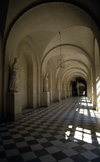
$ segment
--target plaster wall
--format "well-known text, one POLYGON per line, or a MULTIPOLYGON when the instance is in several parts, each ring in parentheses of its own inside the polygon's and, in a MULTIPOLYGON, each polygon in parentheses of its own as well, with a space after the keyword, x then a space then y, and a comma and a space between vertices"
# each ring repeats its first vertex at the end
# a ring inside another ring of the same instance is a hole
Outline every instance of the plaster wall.
POLYGON ((20 66, 19 70, 20 68, 19 75, 19 90, 21 94, 21 101, 22 109, 27 108, 27 61, 25 57, 24 56, 23 54, 22 57, 20 59, 20 66))
POLYGON ((55 97, 56 91, 56 80, 54 71, 52 71, 52 97, 54 103, 55 101, 55 99, 56 95, 55 97))
MULTIPOLYGON (((33 62, 34 67, 33 68, 33 75, 32 73, 33 77, 33 90, 32 88, 33 92, 33 108, 37 108, 38 96, 38 91, 37 93, 38 88, 38 84, 37 73, 37 67, 36 62, 33 62)), ((41 81, 40 80, 40 82, 41 82, 41 81)))

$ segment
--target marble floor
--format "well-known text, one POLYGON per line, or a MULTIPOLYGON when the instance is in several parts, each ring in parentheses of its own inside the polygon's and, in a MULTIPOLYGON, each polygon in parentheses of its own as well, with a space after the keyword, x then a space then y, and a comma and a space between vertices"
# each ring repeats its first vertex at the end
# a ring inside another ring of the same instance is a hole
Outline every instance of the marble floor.
POLYGON ((49 108, 44 107, 36 109, 26 114, 24 113, 22 118, 20 120, 13 122, 8 122, 0 124, 0 162, 25 162, 23 161, 30 162, 100 162, 100 115, 97 111, 93 110, 92 105, 87 97, 72 97, 60 102, 52 103, 49 108))

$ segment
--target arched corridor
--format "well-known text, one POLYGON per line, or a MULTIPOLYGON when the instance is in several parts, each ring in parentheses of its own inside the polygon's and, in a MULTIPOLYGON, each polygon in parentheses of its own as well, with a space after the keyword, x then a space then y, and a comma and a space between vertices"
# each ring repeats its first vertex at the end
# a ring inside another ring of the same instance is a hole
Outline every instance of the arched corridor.
POLYGON ((96 161, 100 162, 100 114, 98 114, 96 110, 93 110, 93 106, 89 99, 83 96, 84 97, 74 97, 68 98, 59 102, 53 103, 47 108, 45 107, 33 110, 26 114, 24 114, 22 118, 17 121, 0 124, 0 162, 13 162, 11 161, 18 162, 22 162, 24 161, 31 162, 78 162, 82 161, 86 162, 90 161, 92 162, 96 161))
POLYGON ((52 161, 61 162, 85 161, 89 162, 100 161, 100 129, 99 125, 100 115, 100 7, 99 0, 20 0, 0 0, 0 162, 22 161, 32 162, 30 161, 39 162, 54 162, 52 161))
MULTIPOLYGON (((33 0, 33 2, 28 9, 17 1, 20 7, 19 10, 16 10, 16 5, 10 0, 6 19, 3 51, 1 51, 2 55, 3 55, 2 60, 3 75, 1 72, 2 77, 1 96, 2 107, 0 108, 1 116, 1 121, 16 120, 22 117, 22 112, 26 109, 33 109, 44 106, 48 106, 52 103, 73 96, 88 96, 93 104, 93 108, 99 111, 100 107, 99 101, 99 97, 100 89, 99 90, 100 64, 99 54, 100 34, 99 29, 94 19, 90 14, 80 7, 72 3, 68 3, 64 1, 45 2, 39 3, 35 5, 33 0), (19 60, 17 67, 15 71, 12 67, 15 58, 19 60), (15 10, 14 14, 11 6, 15 6, 15 10), (11 83, 12 83, 12 88, 9 88, 11 83), (16 15, 14 17, 10 15, 16 15), (11 78, 14 80, 11 82, 11 78)), ((26 6, 29 5, 25 2, 26 6)))

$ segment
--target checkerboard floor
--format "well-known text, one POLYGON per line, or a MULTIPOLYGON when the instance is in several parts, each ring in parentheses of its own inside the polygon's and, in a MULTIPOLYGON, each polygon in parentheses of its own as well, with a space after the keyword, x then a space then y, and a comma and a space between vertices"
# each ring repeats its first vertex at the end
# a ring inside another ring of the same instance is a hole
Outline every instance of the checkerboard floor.
POLYGON ((100 162, 100 115, 94 109, 93 111, 92 105, 87 97, 72 97, 60 102, 52 103, 48 108, 44 108, 46 107, 36 109, 28 113, 23 115, 23 116, 20 120, 13 122, 8 122, 0 124, 0 162, 57 162, 100 162))

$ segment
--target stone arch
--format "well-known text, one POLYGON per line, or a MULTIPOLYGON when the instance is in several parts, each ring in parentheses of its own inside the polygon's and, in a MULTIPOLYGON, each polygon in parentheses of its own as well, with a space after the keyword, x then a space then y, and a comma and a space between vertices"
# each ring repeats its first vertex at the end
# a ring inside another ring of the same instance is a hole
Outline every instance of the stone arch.
MULTIPOLYGON (((80 70, 85 72, 89 78, 90 74, 90 69, 89 68, 85 63, 78 60, 74 60, 76 59, 72 60, 65 61, 67 62, 67 66, 69 66, 65 69, 64 69, 61 76, 62 80, 64 80, 66 74, 69 70, 73 70, 72 71, 76 69, 76 70, 80 70), (76 65, 73 65, 75 61, 76 65), (69 61, 71 65, 68 64, 69 61), (78 68, 77 66, 78 63, 78 68)), ((58 73, 57 71, 56 74, 58 73)))
MULTIPOLYGON (((85 12, 88 14, 86 15, 88 15, 92 18, 94 23, 92 27, 91 27, 95 34, 95 27, 96 29, 98 24, 95 24, 98 22, 94 20, 96 20, 95 17, 91 11, 90 13, 90 10, 80 4, 77 3, 73 1, 69 2, 69 0, 68 1, 62 0, 61 1, 51 0, 50 2, 48 1, 38 2, 34 3, 36 2, 30 3, 32 4, 26 7, 26 8, 16 15, 16 16, 10 24, 7 30, 6 38, 6 40, 12 27, 17 20, 24 14, 28 11, 32 9, 33 8, 38 7, 36 6, 40 6, 44 4, 51 3, 61 3, 71 5, 77 8, 79 8, 85 12)), ((99 40, 100 40, 98 34, 99 30, 97 30, 96 32, 96 36, 97 35, 99 40)))
MULTIPOLYGON (((64 78, 67 72, 74 69, 74 68, 70 68, 66 70, 63 74, 63 76, 62 80, 64 80, 64 78)), ((85 73, 86 73, 87 76, 89 74, 85 72, 87 71, 84 71, 84 70, 80 68, 76 68, 78 70, 80 70, 84 72, 85 73)))
MULTIPOLYGON (((19 43, 15 54, 10 54, 6 55, 6 60, 5 71, 6 69, 5 76, 5 82, 6 80, 5 89, 5 93, 10 90, 8 88, 10 78, 9 75, 11 70, 11 66, 13 62, 13 58, 15 57, 19 58, 20 62, 19 60, 19 92, 21 92, 21 96, 22 100, 21 101, 21 105, 22 109, 29 108, 36 108, 37 106, 38 99, 36 98, 38 97, 37 92, 37 61, 35 55, 35 51, 33 51, 31 47, 27 41, 23 40, 20 42, 19 43)), ((7 105, 6 108, 7 109, 8 109, 7 105)), ((6 109, 5 112, 7 111, 6 109)), ((6 98, 5 99, 6 101, 6 98)))
POLYGON ((26 41, 24 40, 20 42, 17 50, 17 55, 21 56, 21 55, 25 56, 25 58, 27 62, 27 78, 26 76, 27 80, 27 105, 28 103, 27 107, 34 108, 36 108, 38 103, 38 96, 37 92, 38 86, 38 81, 37 66, 38 68, 37 61, 38 63, 36 56, 35 56, 36 54, 34 50, 34 49, 31 48, 31 46, 28 41, 26 41))
MULTIPOLYGON (((86 90, 85 95, 87 95, 87 78, 85 78, 84 74, 82 74, 78 72, 79 73, 75 73, 74 75, 71 76, 71 74, 68 79, 67 90, 68 95, 72 95, 72 89, 69 88, 73 85, 71 85, 73 79, 78 77, 83 78, 86 83, 86 90)), ((78 87, 77 88, 78 90, 78 87)))
MULTIPOLYGON (((44 69, 49 59, 50 59, 55 56, 57 56, 59 52, 56 51, 59 51, 60 47, 60 45, 59 45, 57 46, 56 46, 49 50, 45 55, 42 61, 42 68, 44 69)), ((79 54, 81 54, 87 58, 90 63, 91 66, 92 64, 92 60, 88 53, 81 48, 77 46, 69 44, 62 44, 61 47, 65 47, 66 49, 66 51, 70 49, 73 50, 77 50, 77 51, 81 53, 79 54)), ((67 61, 66 59, 65 62, 67 61)), ((58 67, 57 70, 59 69, 58 67)))
POLYGON ((84 79, 86 82, 87 84, 87 79, 85 75, 79 72, 76 72, 68 76, 67 81, 68 84, 66 85, 69 87, 71 80, 76 77, 80 77, 84 79))

